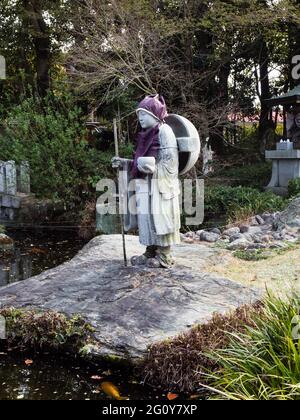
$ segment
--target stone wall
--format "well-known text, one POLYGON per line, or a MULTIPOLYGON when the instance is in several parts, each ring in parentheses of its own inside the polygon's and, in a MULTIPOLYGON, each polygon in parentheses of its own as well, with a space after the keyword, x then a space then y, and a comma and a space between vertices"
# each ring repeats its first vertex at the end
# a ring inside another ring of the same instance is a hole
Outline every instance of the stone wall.
POLYGON ((6 162, 0 161, 0 224, 14 220, 21 203, 21 197, 30 194, 30 170, 28 162, 23 162, 19 165, 16 165, 14 161, 8 161, 6 162))

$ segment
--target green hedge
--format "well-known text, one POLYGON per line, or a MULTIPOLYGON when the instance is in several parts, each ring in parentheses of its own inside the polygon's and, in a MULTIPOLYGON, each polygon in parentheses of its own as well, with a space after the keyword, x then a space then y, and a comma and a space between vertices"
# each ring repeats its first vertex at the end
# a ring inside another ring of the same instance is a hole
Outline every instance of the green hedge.
POLYGON ((224 215, 226 220, 230 222, 238 221, 248 217, 266 212, 271 212, 280 211, 284 209, 286 202, 283 198, 277 196, 270 192, 261 192, 253 188, 241 187, 233 187, 217 186, 215 187, 207 187, 205 190, 205 212, 206 216, 217 216, 224 215))
POLYGON ((272 164, 268 162, 263 162, 250 165, 235 166, 217 171, 215 175, 220 176, 227 178, 232 179, 232 186, 239 186, 256 188, 261 189, 266 186, 269 182, 271 178, 272 172, 272 164))
POLYGON ((297 178, 290 181, 288 187, 288 193, 290 198, 298 196, 300 196, 300 178, 297 178))

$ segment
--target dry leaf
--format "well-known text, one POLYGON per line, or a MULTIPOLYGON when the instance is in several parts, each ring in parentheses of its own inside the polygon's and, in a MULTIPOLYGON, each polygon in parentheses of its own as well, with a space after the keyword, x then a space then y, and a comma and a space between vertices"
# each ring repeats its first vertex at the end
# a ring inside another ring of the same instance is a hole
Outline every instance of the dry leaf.
POLYGON ((96 375, 94 375, 90 378, 93 380, 102 380, 103 378, 103 377, 96 375))
POLYGON ((29 366, 33 364, 33 360, 29 359, 26 359, 25 362, 26 365, 29 366))
POLYGON ((201 397, 201 395, 191 395, 189 399, 192 400, 199 400, 201 397))
POLYGON ((178 398, 178 394, 170 393, 167 394, 167 399, 170 401, 174 400, 178 398))

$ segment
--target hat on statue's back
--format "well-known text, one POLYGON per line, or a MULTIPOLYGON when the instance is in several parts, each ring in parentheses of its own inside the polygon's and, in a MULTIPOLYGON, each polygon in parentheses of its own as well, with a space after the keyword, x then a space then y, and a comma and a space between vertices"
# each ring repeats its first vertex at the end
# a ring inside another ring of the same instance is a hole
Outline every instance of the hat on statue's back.
POLYGON ((139 104, 136 110, 137 114, 140 111, 144 111, 151 115, 160 121, 164 121, 165 119, 168 115, 166 104, 164 99, 161 95, 157 94, 155 95, 150 95, 145 97, 139 104))

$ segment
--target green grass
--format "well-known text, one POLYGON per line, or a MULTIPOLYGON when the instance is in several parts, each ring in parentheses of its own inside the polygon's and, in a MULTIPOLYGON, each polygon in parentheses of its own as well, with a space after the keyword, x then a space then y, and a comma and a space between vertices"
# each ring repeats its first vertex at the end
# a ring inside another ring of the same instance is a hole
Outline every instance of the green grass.
POLYGON ((273 249, 260 249, 249 251, 251 250, 238 250, 233 252, 233 255, 237 258, 247 261, 255 261, 266 260, 273 257, 277 255, 281 255, 289 251, 291 251, 298 248, 299 246, 299 240, 295 243, 290 243, 286 241, 283 242, 285 246, 283 248, 273 249))
POLYGON ((213 176, 219 176, 231 179, 232 181, 232 186, 236 186, 249 187, 260 189, 260 190, 268 184, 271 178, 272 172, 272 165, 268 162, 263 162, 261 163, 251 164, 228 167, 216 172, 213 176))
POLYGON ((233 255, 237 258, 247 261, 256 261, 265 260, 271 257, 270 252, 266 253, 266 250, 260 249, 252 251, 251 252, 247 250, 239 250, 234 252, 233 255))
POLYGON ((285 208, 286 202, 283 198, 277 196, 270 192, 261 192, 254 188, 242 187, 234 187, 217 186, 213 187, 207 187, 205 190, 205 215, 225 215, 227 223, 232 223, 244 220, 252 216, 266 212, 271 212, 280 211, 285 208))
POLYGON ((300 316, 300 297, 295 295, 285 300, 269 295, 265 302, 264 310, 253 318, 254 326, 247 327, 246 331, 229 334, 230 341, 226 347, 210 354, 210 358, 219 365, 218 371, 212 375, 207 375, 212 385, 208 388, 215 393, 213 398, 236 400, 300 400, 300 329, 299 324, 300 316))

